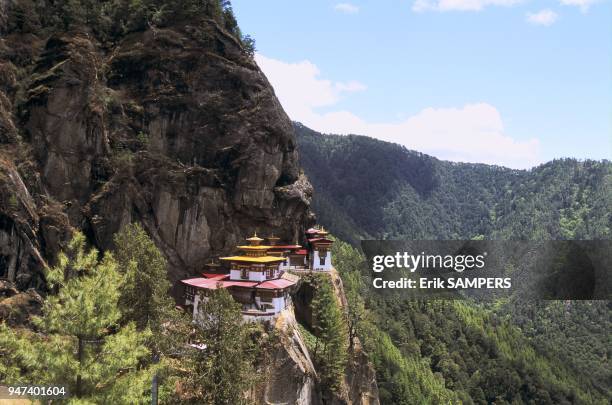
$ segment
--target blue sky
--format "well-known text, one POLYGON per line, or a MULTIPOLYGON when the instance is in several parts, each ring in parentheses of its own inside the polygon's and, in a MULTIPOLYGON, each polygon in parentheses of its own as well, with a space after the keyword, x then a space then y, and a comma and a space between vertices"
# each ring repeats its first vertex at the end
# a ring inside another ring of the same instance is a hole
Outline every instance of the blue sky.
POLYGON ((242 30, 256 39, 257 61, 266 74, 290 117, 322 132, 363 134, 390 141, 446 159, 500 164, 523 169, 557 157, 608 159, 612 158, 612 0, 552 0, 548 1, 494 0, 437 0, 341 1, 233 0, 233 6, 242 30))

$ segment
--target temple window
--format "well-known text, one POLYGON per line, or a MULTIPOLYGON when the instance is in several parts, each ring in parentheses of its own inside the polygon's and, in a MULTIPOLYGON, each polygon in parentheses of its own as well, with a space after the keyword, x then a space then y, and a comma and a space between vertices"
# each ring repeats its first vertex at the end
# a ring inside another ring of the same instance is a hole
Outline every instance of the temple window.
POLYGON ((185 289, 185 298, 194 301, 195 289, 192 287, 187 286, 185 289))

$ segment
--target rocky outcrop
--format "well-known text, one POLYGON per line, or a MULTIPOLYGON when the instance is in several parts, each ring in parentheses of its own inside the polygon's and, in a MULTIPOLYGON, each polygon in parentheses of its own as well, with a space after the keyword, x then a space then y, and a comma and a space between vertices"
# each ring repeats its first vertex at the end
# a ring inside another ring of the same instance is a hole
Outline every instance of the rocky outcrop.
POLYGON ((360 405, 380 405, 378 387, 376 379, 376 373, 366 353, 362 350, 361 345, 357 343, 349 355, 348 363, 345 376, 345 388, 346 397, 338 399, 337 403, 360 405))
POLYGON ((282 404, 313 405, 322 404, 320 388, 317 381, 317 374, 305 344, 297 326, 292 307, 281 313, 274 325, 275 333, 279 339, 269 352, 267 361, 264 368, 263 382, 261 386, 250 399, 252 403, 271 404, 282 404))
POLYGON ((15 282, 18 288, 25 289, 32 286, 37 287, 43 287, 43 282, 41 272, 46 263, 45 259, 41 253, 41 243, 45 244, 45 234, 38 236, 42 218, 47 221, 45 213, 38 210, 36 204, 17 169, 9 160, 0 156, 0 277, 15 282))
MULTIPOLYGON (((378 387, 376 379, 376 373, 366 354, 363 350, 359 339, 355 338, 354 346, 349 351, 348 361, 341 393, 331 401, 331 403, 352 405, 379 405, 379 396, 378 387)), ((330 278, 335 291, 338 302, 342 308, 346 309, 349 304, 345 296, 342 280, 336 270, 332 269, 330 273, 330 278)))
MULTIPOLYGON (((316 385, 320 396, 318 400, 325 404, 364 405, 379 405, 378 385, 376 379, 376 373, 366 354, 363 350, 358 339, 356 337, 353 347, 348 351, 347 362, 343 381, 338 392, 329 392, 322 390, 320 385, 316 385)), ((302 283, 293 295, 294 306, 292 313, 305 327, 312 328, 313 317, 311 304, 316 292, 316 286, 311 283, 302 283)), ((336 270, 332 269, 327 275, 330 279, 338 304, 345 310, 348 304, 344 291, 342 280, 336 270)))
POLYGON ((374 370, 366 355, 358 345, 350 354, 343 385, 341 393, 330 397, 329 393, 325 393, 318 380, 316 369, 310 357, 307 347, 299 330, 292 306, 281 313, 274 326, 275 333, 278 337, 278 343, 268 352, 268 360, 264 366, 263 383, 259 389, 253 392, 250 399, 252 403, 271 404, 285 404, 308 405, 329 404, 362 405, 379 405, 378 390, 374 370))
POLYGON ((19 291, 12 283, 4 280, 0 280, 0 320, 6 321, 9 326, 19 325, 20 326, 29 324, 33 315, 39 315, 42 305, 42 298, 34 289, 30 289, 24 292, 19 291))
MULTIPOLYGON (((83 230, 93 244, 103 250, 111 248, 113 235, 129 222, 140 221, 169 260, 169 278, 174 281, 200 270, 207 259, 226 253, 255 230, 264 235, 270 232, 293 242, 312 221, 309 206, 313 188, 299 170, 292 125, 280 105, 268 81, 238 40, 214 19, 200 19, 162 27, 151 26, 102 42, 92 30, 84 27, 63 31, 15 27, 9 18, 0 19, 5 36, 0 45, 0 152, 4 158, 0 163, 0 186, 9 190, 0 210, 0 276, 16 280, 19 288, 42 287, 41 268, 50 261, 75 228, 83 230)), ((1 16, 11 16, 11 7, 24 7, 18 0, 2 4, 1 16)), ((40 17, 32 28, 45 23, 40 17)))

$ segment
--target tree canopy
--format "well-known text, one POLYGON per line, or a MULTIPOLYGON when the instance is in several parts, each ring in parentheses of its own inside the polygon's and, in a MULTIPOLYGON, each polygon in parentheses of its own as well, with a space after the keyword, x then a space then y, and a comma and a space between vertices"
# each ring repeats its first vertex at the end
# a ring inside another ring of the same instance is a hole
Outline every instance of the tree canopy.
POLYGON ((83 401, 95 403, 136 403, 145 401, 154 367, 142 367, 141 361, 150 355, 145 343, 151 333, 147 330, 137 331, 135 323, 120 324, 121 314, 118 303, 123 280, 117 269, 117 263, 111 254, 105 254, 100 261, 96 249, 86 250, 84 235, 77 233, 70 243, 68 253, 60 253, 58 265, 48 270, 46 274, 52 292, 44 302, 41 316, 33 320, 38 332, 13 330, 2 324, 0 331, 1 351, 5 351, 0 372, 5 369, 2 381, 66 386, 72 396, 83 401))

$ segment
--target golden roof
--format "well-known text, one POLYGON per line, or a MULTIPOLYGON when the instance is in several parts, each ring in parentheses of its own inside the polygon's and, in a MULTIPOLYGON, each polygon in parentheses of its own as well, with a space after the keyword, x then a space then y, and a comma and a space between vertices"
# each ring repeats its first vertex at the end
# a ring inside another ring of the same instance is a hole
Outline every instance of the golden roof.
POLYGON ((249 256, 232 256, 228 257, 223 257, 219 260, 232 261, 244 262, 253 263, 258 263, 265 264, 270 263, 281 262, 286 259, 282 257, 270 256, 259 256, 255 257, 249 256))
POLYGON ((253 237, 245 239, 251 243, 250 245, 243 245, 237 246, 238 249, 246 253, 246 255, 239 255, 220 258, 220 260, 229 261, 235 261, 251 263, 272 263, 284 261, 286 259, 281 257, 268 255, 267 251, 273 248, 273 246, 265 245, 259 245, 264 239, 258 237, 256 231, 253 237))
POLYGON ((261 245, 241 245, 236 247, 239 249, 242 250, 268 250, 273 248, 273 246, 261 245))

